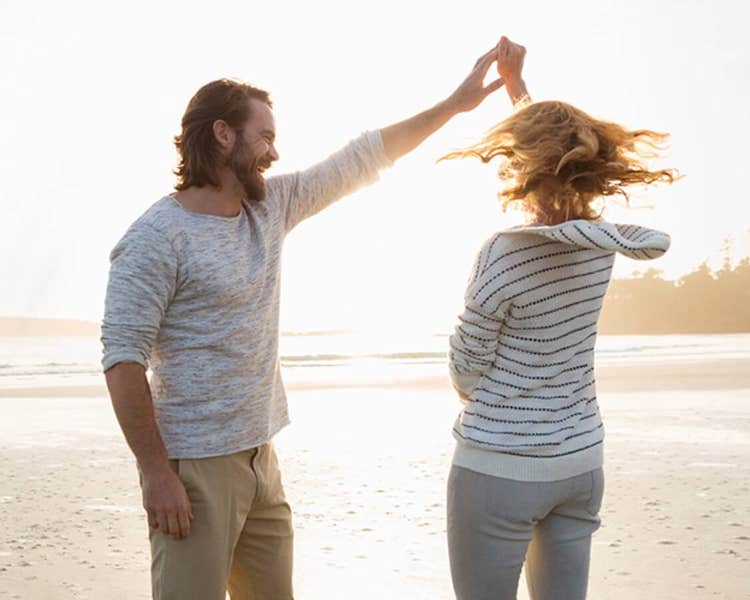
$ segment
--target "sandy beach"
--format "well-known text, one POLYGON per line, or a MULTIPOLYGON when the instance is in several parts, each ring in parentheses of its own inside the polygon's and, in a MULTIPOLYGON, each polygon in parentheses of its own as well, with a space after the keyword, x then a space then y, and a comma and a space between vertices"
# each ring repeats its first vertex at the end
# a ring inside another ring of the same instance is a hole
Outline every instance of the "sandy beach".
MULTIPOLYGON (((600 366, 598 370, 598 391, 606 428, 606 486, 601 527, 594 539, 589 598, 620 600, 642 598, 665 600, 711 598, 736 600, 750 597, 750 362, 744 358, 600 366)), ((431 377, 378 384, 298 384, 288 386, 293 424, 276 438, 287 491, 293 507, 296 531, 295 586, 298 599, 448 599, 452 597, 445 539, 445 484, 453 443, 448 432, 459 407, 444 378, 431 377)), ((0 390, 0 599, 149 599, 148 548, 135 467, 101 386, 39 387, 0 390)), ((522 583, 518 598, 528 598, 522 583)))

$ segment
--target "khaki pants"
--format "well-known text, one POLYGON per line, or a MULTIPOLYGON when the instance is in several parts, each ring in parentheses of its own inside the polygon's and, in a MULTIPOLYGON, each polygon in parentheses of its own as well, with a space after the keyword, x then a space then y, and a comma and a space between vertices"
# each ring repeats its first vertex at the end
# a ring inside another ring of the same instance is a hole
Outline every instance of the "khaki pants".
POLYGON ((190 535, 185 540, 175 540, 157 530, 150 530, 152 590, 154 600, 225 600, 227 588, 232 600, 292 600, 292 572, 293 534, 290 508, 285 498, 277 458, 272 445, 267 445, 230 455, 212 458, 170 460, 170 465, 184 483, 194 514, 190 535))

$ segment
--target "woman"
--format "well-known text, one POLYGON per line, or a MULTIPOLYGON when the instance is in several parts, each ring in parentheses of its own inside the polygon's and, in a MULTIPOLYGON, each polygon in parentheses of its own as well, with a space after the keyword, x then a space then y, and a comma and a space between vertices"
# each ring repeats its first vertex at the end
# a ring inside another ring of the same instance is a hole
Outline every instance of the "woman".
MULTIPOLYGON (((503 156, 500 177, 510 183, 500 194, 505 206, 518 202, 529 216, 529 225, 498 232, 483 245, 474 265, 465 296, 466 307, 450 340, 450 375, 465 404, 453 430, 457 445, 448 484, 448 540, 454 587, 459 600, 514 599, 525 558, 529 592, 534 600, 585 599, 592 533, 598 528, 603 486, 603 427, 595 395, 594 350, 599 316, 616 252, 639 260, 660 257, 670 245, 667 234, 632 225, 615 225, 602 221, 592 203, 617 192, 624 195, 626 186, 675 179, 672 170, 650 171, 643 162, 645 148, 658 149, 666 136, 647 130, 630 131, 616 124, 598 120, 563 102, 528 104, 492 129, 480 143, 445 158, 475 156, 485 162, 503 156)), ((503 38, 498 47, 498 69, 513 100, 525 96, 521 71, 525 50, 503 38)))

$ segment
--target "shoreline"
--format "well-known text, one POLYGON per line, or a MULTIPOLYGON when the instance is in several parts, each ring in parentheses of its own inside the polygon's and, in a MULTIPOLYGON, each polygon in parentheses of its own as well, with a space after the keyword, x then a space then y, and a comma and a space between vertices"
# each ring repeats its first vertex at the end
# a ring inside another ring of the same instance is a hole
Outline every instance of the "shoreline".
MULTIPOLYGON (((597 386, 599 394, 670 390, 727 390, 750 389, 750 359, 740 358, 726 358, 724 359, 663 361, 665 362, 646 361, 623 364, 610 363, 596 366, 597 386)), ((284 386, 289 393, 329 390, 415 389, 450 390, 450 383, 447 375, 440 376, 415 377, 381 381, 305 382, 290 382, 284 386)), ((17 387, 0 387, 0 399, 17 398, 86 398, 109 397, 106 385, 64 385, 17 387)))

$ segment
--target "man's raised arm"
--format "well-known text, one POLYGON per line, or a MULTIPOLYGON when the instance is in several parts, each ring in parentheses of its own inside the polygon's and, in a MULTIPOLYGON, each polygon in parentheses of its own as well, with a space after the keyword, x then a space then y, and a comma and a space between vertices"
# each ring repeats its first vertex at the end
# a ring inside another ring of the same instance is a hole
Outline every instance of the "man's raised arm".
POLYGON ((483 81, 497 56, 497 47, 494 47, 477 60, 470 74, 448 98, 429 109, 413 117, 380 130, 385 153, 390 161, 394 161, 416 148, 428 137, 439 129, 455 115, 473 110, 489 95, 501 87, 504 82, 502 76, 485 87, 483 81))
POLYGON ((483 81, 491 66, 497 59, 497 45, 479 58, 468 76, 449 97, 427 110, 413 117, 379 130, 371 131, 358 138, 325 160, 308 169, 292 174, 269 178, 269 188, 280 201, 285 227, 288 232, 301 221, 315 214, 335 201, 365 185, 377 180, 379 171, 414 149, 455 115, 474 109, 491 93, 502 87, 504 80, 500 77, 485 87, 483 81))
POLYGON ((392 162, 411 151, 458 113, 472 111, 489 95, 504 85, 514 106, 521 108, 531 102, 522 75, 523 64, 526 52, 526 48, 511 41, 504 35, 498 44, 477 60, 471 73, 451 95, 448 99, 411 118, 381 130, 385 154, 392 162), (497 62, 497 70, 500 77, 485 87, 483 82, 493 62, 497 62))

